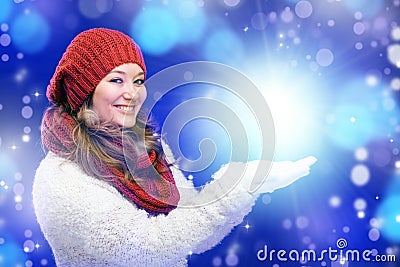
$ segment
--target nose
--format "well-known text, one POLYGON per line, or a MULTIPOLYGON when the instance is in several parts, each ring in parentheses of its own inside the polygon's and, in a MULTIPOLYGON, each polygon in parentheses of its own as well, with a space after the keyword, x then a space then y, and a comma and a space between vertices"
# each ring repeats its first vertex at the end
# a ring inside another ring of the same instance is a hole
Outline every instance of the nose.
POLYGON ((123 98, 127 100, 133 100, 139 98, 139 89, 140 91, 141 87, 136 86, 132 84, 131 85, 127 85, 123 93, 123 98))

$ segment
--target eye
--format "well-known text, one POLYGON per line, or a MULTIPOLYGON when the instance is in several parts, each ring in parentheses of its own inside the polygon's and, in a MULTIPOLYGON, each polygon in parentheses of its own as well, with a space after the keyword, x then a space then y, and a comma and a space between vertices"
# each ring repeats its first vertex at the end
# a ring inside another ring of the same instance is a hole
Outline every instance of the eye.
POLYGON ((138 85, 140 85, 144 84, 144 79, 137 79, 133 81, 135 82, 134 83, 138 85))
POLYGON ((123 81, 121 78, 112 78, 110 81, 110 82, 119 84, 124 82, 123 81))

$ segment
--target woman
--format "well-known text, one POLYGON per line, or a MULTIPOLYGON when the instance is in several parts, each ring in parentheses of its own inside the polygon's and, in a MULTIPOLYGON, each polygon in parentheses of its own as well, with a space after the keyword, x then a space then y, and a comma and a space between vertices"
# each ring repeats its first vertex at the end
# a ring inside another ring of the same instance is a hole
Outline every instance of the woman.
POLYGON ((248 191, 252 178, 251 171, 255 169, 258 163, 252 161, 240 182, 222 198, 207 205, 188 207, 179 206, 180 201, 190 202, 191 197, 204 196, 217 198, 229 183, 229 179, 218 179, 229 169, 229 175, 244 164, 230 163, 215 174, 213 186, 207 185, 199 193, 177 168, 169 168, 166 158, 173 162, 171 151, 163 151, 153 126, 141 116, 141 108, 146 96, 144 84, 146 69, 140 49, 129 36, 115 30, 96 28, 79 33, 67 48, 58 65, 47 89, 47 96, 52 105, 45 113, 42 122, 42 142, 49 151, 37 170, 33 187, 33 202, 39 224, 53 251, 57 266, 187 266, 186 256, 190 253, 202 253, 219 243, 251 210, 258 195, 283 187, 308 174, 310 165, 316 161, 311 157, 295 162, 274 163, 268 178, 254 194, 248 191))

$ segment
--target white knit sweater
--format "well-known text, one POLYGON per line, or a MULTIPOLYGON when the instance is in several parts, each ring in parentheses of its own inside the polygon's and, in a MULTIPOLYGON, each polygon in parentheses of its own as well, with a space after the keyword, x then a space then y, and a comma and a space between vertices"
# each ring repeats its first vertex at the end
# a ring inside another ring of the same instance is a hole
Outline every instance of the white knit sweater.
MULTIPOLYGON (((124 197, 113 187, 105 182, 87 175, 82 171, 78 165, 49 152, 43 160, 37 170, 33 186, 33 202, 37 219, 43 232, 53 251, 56 263, 58 267, 103 266, 187 266, 186 256, 190 253, 201 253, 211 248, 220 242, 234 227, 242 222, 245 215, 249 213, 256 200, 256 196, 249 193, 244 188, 237 186, 221 199, 205 206, 193 208, 178 207, 167 215, 149 217, 146 212, 138 208, 124 197)), ((171 168, 178 187, 193 187, 192 183, 185 178, 179 170, 171 168)), ((191 194, 205 194, 218 195, 214 187, 206 186, 199 192, 193 189, 191 194)), ((218 178, 223 171, 219 170, 214 176, 218 178)))

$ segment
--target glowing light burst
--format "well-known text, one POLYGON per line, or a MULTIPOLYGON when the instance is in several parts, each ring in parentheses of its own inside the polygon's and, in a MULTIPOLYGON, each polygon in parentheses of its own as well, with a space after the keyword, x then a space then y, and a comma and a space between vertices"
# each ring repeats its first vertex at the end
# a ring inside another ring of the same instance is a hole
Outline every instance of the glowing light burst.
POLYGON ((255 82, 265 97, 271 111, 275 127, 276 141, 275 160, 292 160, 310 154, 318 156, 320 152, 320 147, 322 135, 323 119, 323 107, 326 101, 319 91, 315 75, 312 77, 310 72, 283 66, 279 66, 279 60, 274 61, 274 68, 268 67, 262 70, 252 71, 257 74, 255 82))

